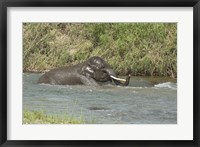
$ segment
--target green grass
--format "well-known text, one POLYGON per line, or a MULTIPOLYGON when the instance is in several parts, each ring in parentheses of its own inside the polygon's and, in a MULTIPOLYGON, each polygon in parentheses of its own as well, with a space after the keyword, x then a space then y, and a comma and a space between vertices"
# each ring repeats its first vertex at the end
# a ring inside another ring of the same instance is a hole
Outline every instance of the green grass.
POLYGON ((48 115, 41 111, 30 111, 26 110, 24 111, 23 112, 23 124, 84 124, 85 122, 84 118, 83 117, 83 116, 78 117, 80 118, 75 118, 67 115, 60 117, 62 116, 48 115))
POLYGON ((23 71, 44 71, 53 68, 66 65, 73 65, 81 62, 92 56, 99 56, 105 59, 119 75, 125 75, 129 73, 133 75, 146 76, 164 76, 177 77, 177 23, 23 23, 23 71))

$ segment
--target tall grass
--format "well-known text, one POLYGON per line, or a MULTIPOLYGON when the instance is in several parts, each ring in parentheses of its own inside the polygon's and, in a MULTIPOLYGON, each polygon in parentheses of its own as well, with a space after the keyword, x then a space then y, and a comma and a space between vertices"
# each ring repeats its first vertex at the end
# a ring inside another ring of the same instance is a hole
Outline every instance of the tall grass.
POLYGON ((24 110, 23 113, 23 124, 84 124, 85 122, 85 121, 81 115, 80 118, 75 118, 67 115, 63 116, 48 115, 41 111, 34 111, 24 110))
POLYGON ((118 74, 123 75, 130 73, 133 75, 165 76, 176 77, 177 73, 177 25, 174 23, 65 23, 25 23, 23 26, 23 51, 24 71, 41 71, 60 66, 77 64, 87 59, 92 56, 99 56, 105 59, 113 68, 118 74))

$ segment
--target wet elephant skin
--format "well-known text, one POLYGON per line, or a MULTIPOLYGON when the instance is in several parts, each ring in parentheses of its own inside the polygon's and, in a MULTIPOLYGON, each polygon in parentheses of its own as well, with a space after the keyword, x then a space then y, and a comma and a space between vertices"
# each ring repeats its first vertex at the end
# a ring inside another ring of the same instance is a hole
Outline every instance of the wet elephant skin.
POLYGON ((99 85, 99 83, 104 82, 112 81, 110 77, 110 75, 116 76, 116 74, 108 63, 107 63, 100 57, 95 56, 90 58, 84 62, 81 63, 73 66, 63 67, 56 68, 49 71, 40 77, 38 83, 45 83, 59 85, 99 85))

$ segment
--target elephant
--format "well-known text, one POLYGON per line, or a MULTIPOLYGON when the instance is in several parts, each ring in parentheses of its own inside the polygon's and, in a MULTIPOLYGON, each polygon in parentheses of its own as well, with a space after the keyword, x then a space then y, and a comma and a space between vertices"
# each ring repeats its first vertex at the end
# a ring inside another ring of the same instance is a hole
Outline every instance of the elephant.
POLYGON ((117 85, 128 86, 129 82, 131 76, 129 74, 126 79, 121 79, 116 76, 116 74, 109 64, 104 61, 101 57, 95 56, 94 56, 83 62, 72 66, 55 68, 47 72, 40 77, 38 83, 44 83, 56 85, 88 85, 97 86, 109 81, 112 82, 112 81, 117 85))

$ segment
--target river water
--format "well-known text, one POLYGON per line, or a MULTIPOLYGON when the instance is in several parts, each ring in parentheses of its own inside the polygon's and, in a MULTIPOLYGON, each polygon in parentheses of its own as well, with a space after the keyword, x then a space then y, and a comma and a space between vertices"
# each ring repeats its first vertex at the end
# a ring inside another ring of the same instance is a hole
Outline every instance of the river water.
POLYGON ((169 79, 165 78, 139 77, 132 77, 130 81, 130 85, 126 87, 117 86, 109 84, 96 87, 88 86, 74 85, 76 86, 62 85, 58 85, 38 84, 37 82, 39 78, 42 74, 34 73, 23 73, 23 109, 43 111, 47 114, 58 115, 62 116, 67 114, 77 118, 81 116, 85 119, 88 124, 92 123, 99 124, 177 124, 177 86, 176 81, 169 79))

